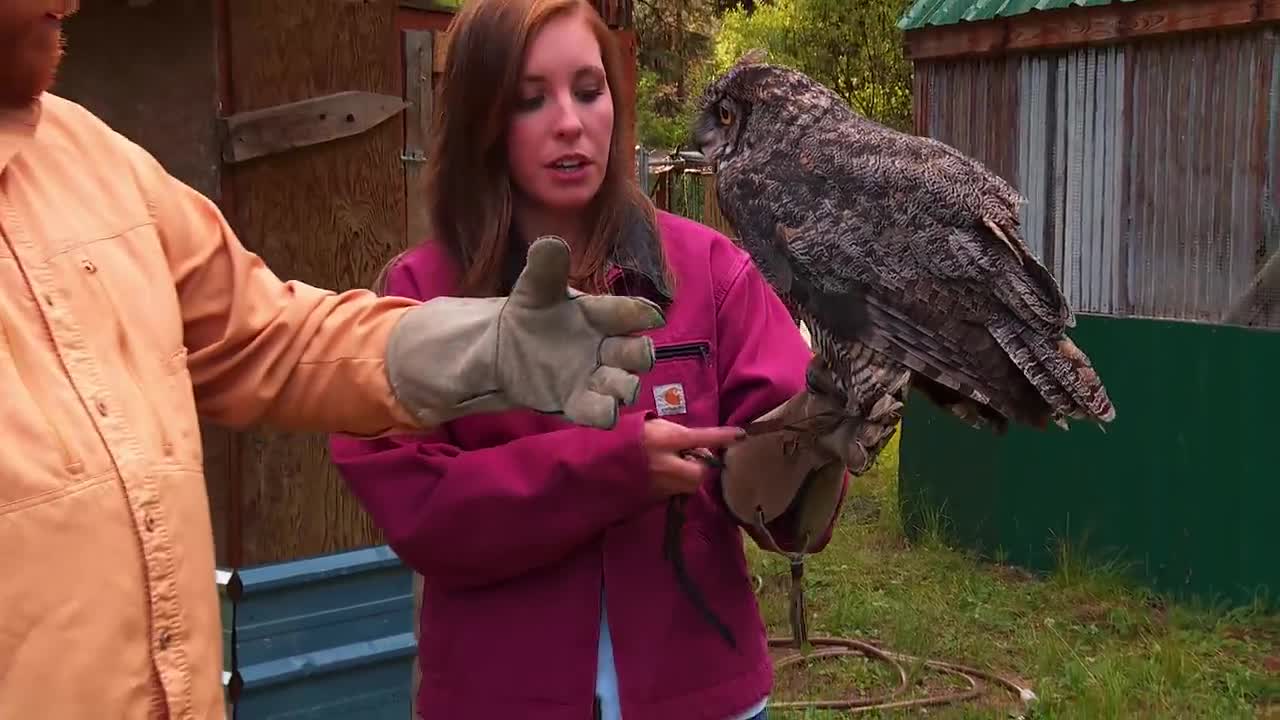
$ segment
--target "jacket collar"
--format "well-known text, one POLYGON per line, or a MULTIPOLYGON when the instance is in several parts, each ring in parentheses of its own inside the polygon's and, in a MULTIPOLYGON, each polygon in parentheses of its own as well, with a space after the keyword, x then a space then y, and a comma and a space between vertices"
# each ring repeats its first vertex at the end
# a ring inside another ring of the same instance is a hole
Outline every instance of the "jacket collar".
MULTIPOLYGON (((665 275, 659 250, 660 239, 641 217, 634 217, 626 225, 608 261, 607 272, 607 281, 615 293, 643 296, 664 306, 672 301, 673 294, 665 275)), ((504 276, 504 290, 509 292, 525 263, 525 253, 512 251, 508 254, 504 276)), ((518 230, 513 227, 511 248, 525 247, 526 243, 520 241, 518 230)))
POLYGON ((11 109, 0 109, 0 173, 2 173, 12 159, 26 143, 33 138, 41 116, 42 104, 39 98, 24 107, 11 109))

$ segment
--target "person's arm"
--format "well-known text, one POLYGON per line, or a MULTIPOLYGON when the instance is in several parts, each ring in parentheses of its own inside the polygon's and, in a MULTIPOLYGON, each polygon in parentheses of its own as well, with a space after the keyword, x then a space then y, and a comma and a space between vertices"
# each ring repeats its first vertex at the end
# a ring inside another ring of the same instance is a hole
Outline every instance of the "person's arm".
MULTIPOLYGON (((388 544, 406 564, 441 587, 462 588, 498 582, 555 561, 607 525, 629 514, 645 502, 653 501, 640 435, 642 418, 631 417, 612 433, 574 428, 533 436, 482 450, 463 451, 453 442, 448 423, 429 433, 367 440, 341 435, 330 437, 330 456, 347 485, 386 536, 388 544), (590 451, 566 453, 565 448, 590 451)), ((412 298, 427 297, 406 267, 396 263, 386 273, 384 294, 412 298)))
POLYGON ((133 166, 145 191, 182 311, 184 342, 198 410, 205 418, 236 429, 261 423, 288 430, 343 432, 371 436, 430 428, 455 417, 527 406, 583 425, 608 429, 618 421, 619 405, 633 398, 639 374, 653 367, 652 340, 630 335, 665 323, 660 308, 644 299, 571 294, 568 284, 569 247, 559 238, 540 238, 530 246, 528 264, 508 298, 442 298, 423 303, 403 298, 380 298, 366 289, 337 293, 295 281, 282 282, 259 257, 242 246, 214 203, 173 177, 140 148, 133 146, 133 166))
MULTIPOLYGON (((749 259, 742 262, 731 277, 717 311, 718 360, 720 372, 721 402, 726 411, 723 423, 744 427, 806 392, 805 373, 813 354, 788 310, 749 259)), ((718 494, 726 481, 747 488, 767 488, 789 483, 794 487, 801 480, 779 477, 789 473, 803 478, 810 467, 791 464, 783 454, 783 434, 748 437, 725 456, 729 464, 718 480, 718 494)), ((839 471, 833 476, 829 471, 821 479, 828 484, 838 483, 838 487, 826 488, 829 494, 836 493, 830 520, 826 522, 819 538, 807 544, 810 552, 817 552, 827 545, 847 488, 847 473, 839 471)), ((784 515, 764 524, 782 551, 800 551, 794 532, 794 515, 784 515)), ((742 518, 734 517, 741 526, 750 527, 742 518)))
POLYGON ((400 558, 434 585, 449 588, 473 587, 499 582, 558 561, 607 527, 660 500, 652 485, 642 441, 643 413, 625 414, 615 429, 571 428, 525 437, 495 447, 464 451, 451 442, 447 428, 423 435, 365 439, 339 435, 330 437, 330 455, 341 476, 400 558))
MULTIPOLYGON (((573 427, 514 440, 494 447, 463 451, 453 441, 448 423, 430 433, 367 440, 338 434, 330 437, 330 455, 345 482, 406 564, 441 587, 473 587, 499 582, 558 561, 608 527, 663 499, 680 481, 679 474, 705 472, 696 462, 682 468, 673 450, 688 447, 723 447, 736 432, 730 428, 684 428, 656 420, 653 412, 625 414, 613 431, 573 427), (646 422, 663 424, 664 432, 646 434, 646 422)), ((430 297, 404 266, 396 264, 387 272, 385 294, 418 298, 430 297)))

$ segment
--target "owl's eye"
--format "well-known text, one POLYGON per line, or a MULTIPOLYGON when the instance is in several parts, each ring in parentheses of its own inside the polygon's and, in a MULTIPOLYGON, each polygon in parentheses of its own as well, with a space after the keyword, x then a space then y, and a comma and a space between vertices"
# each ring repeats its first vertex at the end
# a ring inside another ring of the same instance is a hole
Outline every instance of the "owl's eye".
POLYGON ((727 125, 731 123, 732 119, 732 113, 730 109, 724 106, 720 106, 719 111, 719 119, 722 124, 727 125))

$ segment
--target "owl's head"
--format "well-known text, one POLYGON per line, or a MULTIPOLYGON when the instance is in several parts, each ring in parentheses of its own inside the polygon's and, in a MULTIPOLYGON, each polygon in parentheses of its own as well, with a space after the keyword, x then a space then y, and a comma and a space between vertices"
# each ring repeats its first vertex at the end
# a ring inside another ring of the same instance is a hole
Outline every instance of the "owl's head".
POLYGON ((839 99, 829 90, 806 75, 794 69, 766 63, 766 51, 757 49, 745 54, 723 74, 708 85, 704 93, 691 130, 692 140, 714 168, 727 161, 755 142, 777 141, 779 129, 806 125, 839 99))

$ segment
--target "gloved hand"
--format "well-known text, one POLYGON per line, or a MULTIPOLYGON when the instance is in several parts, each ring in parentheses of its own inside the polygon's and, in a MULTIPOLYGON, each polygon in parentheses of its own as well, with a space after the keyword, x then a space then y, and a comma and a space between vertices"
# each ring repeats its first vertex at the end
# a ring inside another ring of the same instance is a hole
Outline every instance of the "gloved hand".
POLYGON ((794 540, 793 552, 811 552, 836 510, 846 469, 856 475, 866 472, 893 434, 899 421, 909 373, 863 373, 869 387, 852 388, 853 401, 847 403, 820 359, 816 358, 807 371, 807 387, 747 427, 750 436, 727 450, 724 458, 725 468, 721 476, 722 496, 729 510, 761 547, 782 553, 764 526, 785 515, 785 536, 794 540))
POLYGON ((865 365, 848 373, 861 383, 842 394, 820 358, 815 357, 808 370, 806 388, 747 427, 749 438, 727 449, 721 479, 722 497, 729 511, 762 549, 788 557, 791 563, 790 621, 793 647, 804 648, 808 645, 807 612, 803 588, 804 556, 817 551, 836 513, 846 470, 859 475, 867 470, 896 430, 910 373, 865 365), (784 538, 780 544, 775 532, 784 538))
POLYGON ((547 236, 530 244, 527 264, 507 298, 436 298, 408 312, 391 334, 386 356, 389 379, 398 400, 427 427, 466 415, 524 408, 560 415, 577 424, 607 429, 616 425, 620 405, 633 402, 639 386, 638 374, 652 369, 655 357, 651 338, 623 336, 664 326, 665 318, 657 305, 643 298, 586 295, 569 287, 570 251, 563 239, 547 236))

